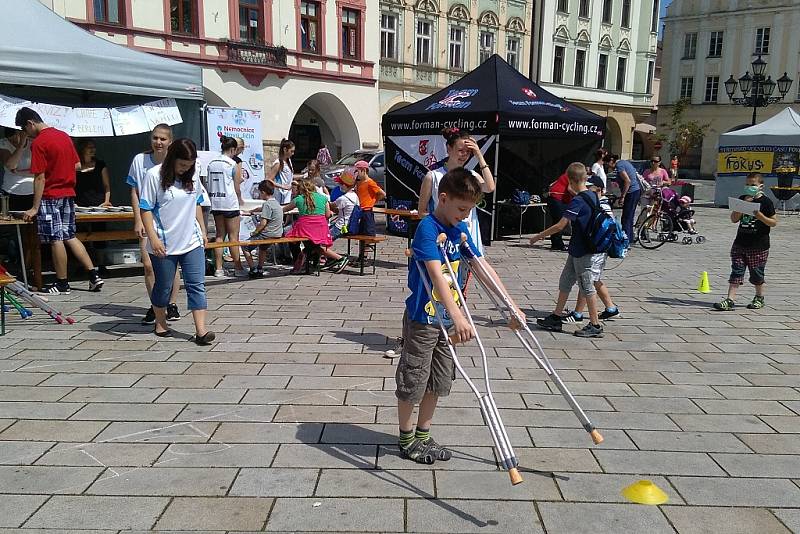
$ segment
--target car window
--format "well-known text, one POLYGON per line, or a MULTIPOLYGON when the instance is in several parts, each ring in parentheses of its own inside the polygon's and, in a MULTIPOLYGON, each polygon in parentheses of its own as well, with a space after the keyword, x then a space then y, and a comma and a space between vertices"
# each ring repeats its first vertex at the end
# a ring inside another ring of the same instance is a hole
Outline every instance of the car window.
POLYGON ((384 165, 384 153, 381 153, 376 155, 374 159, 372 160, 372 164, 375 164, 384 165))
POLYGON ((371 154, 357 153, 353 153, 343 157, 337 161, 337 164, 342 165, 353 165, 359 161, 369 161, 372 156, 371 154))

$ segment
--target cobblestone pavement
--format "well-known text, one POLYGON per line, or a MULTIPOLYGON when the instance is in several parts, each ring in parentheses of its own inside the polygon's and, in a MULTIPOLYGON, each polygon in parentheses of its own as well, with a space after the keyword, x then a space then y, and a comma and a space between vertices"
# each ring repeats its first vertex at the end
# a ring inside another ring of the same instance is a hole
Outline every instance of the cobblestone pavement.
MULTIPOLYGON (((800 334, 797 329, 797 217, 783 219, 774 234, 766 309, 714 313, 709 305, 723 296, 728 272, 727 252, 735 232, 724 210, 699 209, 699 225, 709 241, 702 245, 668 245, 657 251, 635 250, 623 263, 611 259, 606 277, 624 317, 607 323, 605 339, 591 340, 540 332, 540 338, 563 378, 607 438, 595 448, 553 387, 474 287, 470 296, 490 358, 496 398, 523 467, 524 484, 513 488, 498 466, 475 401, 461 379, 435 415, 434 436, 454 449, 454 459, 424 468, 397 457, 393 361, 383 356, 399 334, 405 288, 404 239, 392 238, 382 245, 376 276, 322 274, 319 278, 281 274, 262 280, 209 280, 210 319, 219 342, 201 349, 183 339, 159 340, 138 323, 147 303, 141 277, 111 279, 101 294, 80 291, 52 300, 79 320, 74 326, 52 324, 39 313, 24 323, 14 319, 0 345, 0 525, 10 529, 127 530, 578 533, 583 532, 800 532, 800 334), (649 478, 669 494, 669 503, 659 507, 626 504, 619 491, 640 478, 649 478), (695 292, 699 273, 709 271, 713 294, 695 292)), ((563 254, 508 241, 491 246, 489 256, 531 319, 550 311, 563 254)), ((471 375, 479 374, 476 348, 460 351, 471 375)), ((189 317, 176 324, 179 332, 192 333, 189 317)), ((738 304, 748 302, 753 290, 745 287, 738 304)))

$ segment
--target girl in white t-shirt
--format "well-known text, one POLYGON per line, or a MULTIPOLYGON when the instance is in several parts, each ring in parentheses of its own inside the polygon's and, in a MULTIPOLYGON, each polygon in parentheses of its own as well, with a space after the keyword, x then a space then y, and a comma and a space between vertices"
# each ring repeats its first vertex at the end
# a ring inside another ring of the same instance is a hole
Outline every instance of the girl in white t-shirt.
POLYGON ((208 345, 214 340, 215 334, 206 328, 205 256, 204 248, 207 243, 201 207, 202 197, 199 173, 196 167, 197 151, 193 140, 182 138, 171 144, 163 163, 150 169, 146 174, 141 186, 140 209, 143 222, 148 237, 147 248, 155 275, 155 282, 151 295, 151 302, 156 315, 155 334, 159 337, 169 337, 172 333, 166 322, 166 308, 178 264, 182 270, 189 308, 192 313, 196 333, 192 340, 199 345, 208 345))
POLYGON ((295 144, 291 141, 287 139, 283 139, 280 144, 278 158, 273 164, 265 178, 272 184, 275 190, 275 197, 281 205, 287 205, 292 199, 292 183, 294 175, 294 171, 291 159, 295 151, 295 144))
POLYGON ((603 181, 604 189, 607 185, 607 177, 604 165, 607 161, 608 151, 600 147, 595 153, 596 157, 596 161, 591 167, 591 171, 594 176, 598 176, 603 181))
MULTIPOLYGON (((242 176, 240 167, 233 158, 238 150, 238 144, 235 138, 222 136, 220 140, 221 144, 221 154, 210 161, 207 167, 207 175, 208 191, 211 198, 211 212, 213 216, 216 230, 215 241, 220 243, 226 239, 238 242, 241 222, 240 213, 240 207, 243 203, 241 191, 242 176)), ((247 272, 243 267, 240 256, 239 246, 230 248, 236 276, 246 276, 247 272)), ((224 277, 223 262, 223 252, 221 248, 215 249, 216 277, 224 277)))
MULTIPOLYGON (((448 158, 443 167, 429 172, 423 180, 420 192, 418 210, 421 217, 433 212, 438 202, 438 186, 441 179, 448 170, 465 166, 472 157, 476 158, 479 172, 472 171, 481 184, 483 193, 492 193, 495 189, 495 182, 491 171, 478 145, 467 131, 456 128, 448 128, 441 131, 447 142, 447 150, 448 158)), ((469 229, 470 237, 482 255, 484 251, 480 231, 477 208, 473 208, 469 216, 464 221, 469 229)))
MULTIPOLYGON (((152 265, 147 249, 147 237, 142 220, 139 207, 141 185, 148 170, 162 163, 173 138, 173 133, 171 127, 165 124, 159 124, 151 131, 151 150, 136 155, 131 163, 126 182, 131 188, 131 204, 134 214, 134 230, 139 239, 141 258, 144 269, 144 280, 147 293, 150 298, 155 279, 152 265)), ((176 301, 180 283, 180 275, 176 272, 167 310, 167 317, 169 321, 179 320, 181 316, 176 301)), ((142 321, 143 325, 155 324, 155 313, 151 305, 142 321)))

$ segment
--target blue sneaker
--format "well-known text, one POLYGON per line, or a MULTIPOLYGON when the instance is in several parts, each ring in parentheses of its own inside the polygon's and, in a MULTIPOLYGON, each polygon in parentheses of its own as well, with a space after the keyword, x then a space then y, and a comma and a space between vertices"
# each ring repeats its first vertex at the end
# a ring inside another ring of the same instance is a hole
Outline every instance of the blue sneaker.
POLYGON ((620 314, 618 307, 614 306, 616 307, 610 308, 606 308, 599 316, 599 320, 607 320, 619 316, 620 314))

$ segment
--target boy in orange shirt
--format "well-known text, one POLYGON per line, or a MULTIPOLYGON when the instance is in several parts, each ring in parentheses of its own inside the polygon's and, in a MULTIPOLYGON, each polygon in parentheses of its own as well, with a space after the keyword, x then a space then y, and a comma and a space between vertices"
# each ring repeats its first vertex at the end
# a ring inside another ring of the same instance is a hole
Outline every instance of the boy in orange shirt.
POLYGON ((357 172, 355 189, 359 199, 362 215, 358 231, 358 234, 372 236, 376 235, 375 222, 373 208, 377 201, 383 200, 386 196, 385 192, 368 174, 369 166, 368 162, 361 160, 354 165, 357 172))

